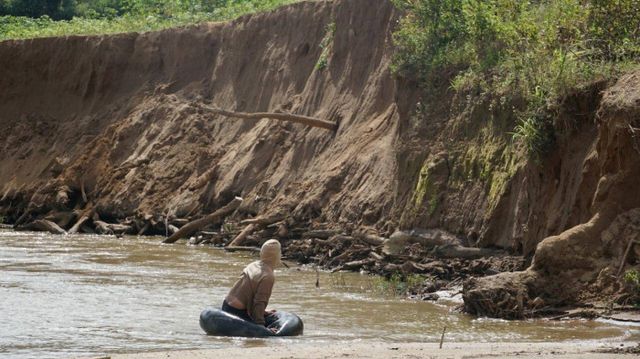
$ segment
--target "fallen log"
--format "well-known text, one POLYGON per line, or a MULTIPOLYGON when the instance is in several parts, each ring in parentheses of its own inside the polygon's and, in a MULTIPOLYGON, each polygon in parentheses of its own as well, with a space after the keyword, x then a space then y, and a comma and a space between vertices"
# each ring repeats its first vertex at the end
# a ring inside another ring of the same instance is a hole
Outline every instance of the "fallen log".
POLYGON ((151 223, 147 221, 146 221, 144 225, 138 232, 137 235, 140 236, 144 235, 150 228, 151 227, 151 223))
POLYGON ((229 246, 242 246, 249 235, 250 235, 256 231, 272 224, 282 221, 286 216, 282 214, 278 213, 277 214, 266 216, 261 216, 254 218, 241 221, 240 224, 248 224, 229 244, 229 246))
POLYGON ((208 239, 201 235, 198 235, 198 236, 190 238, 187 243, 190 245, 198 245, 207 241, 207 240, 208 239))
POLYGON ((346 250, 338 256, 332 258, 328 265, 330 266, 344 262, 350 261, 354 257, 359 257, 361 258, 365 256, 367 257, 371 251, 369 248, 353 248, 353 247, 346 250))
POLYGON ((255 224, 263 226, 267 226, 281 221, 285 219, 285 215, 278 213, 273 215, 267 216, 261 216, 254 218, 244 220, 240 221, 240 224, 255 224))
POLYGON ((76 213, 69 211, 52 211, 44 217, 44 219, 55 223, 62 228, 68 227, 76 217, 76 213))
POLYGON ((221 109, 216 107, 200 104, 199 106, 202 108, 223 116, 228 117, 247 119, 258 120, 266 118, 302 124, 312 127, 321 128, 333 131, 337 131, 338 127, 337 123, 322 120, 306 116, 283 113, 260 112, 252 113, 235 112, 221 109))
POLYGON ((563 314, 548 318, 550 320, 555 320, 553 321, 572 318, 581 318, 594 319, 599 316, 598 312, 592 309, 574 309, 570 310, 563 314))
MULTIPOLYGON (((399 272, 405 274, 419 273, 423 273, 427 271, 427 268, 420 264, 416 263, 412 261, 407 261, 402 264, 398 264, 390 263, 384 266, 383 270, 388 273, 392 273, 399 272)), ((430 268, 432 270, 436 268, 430 268)), ((442 274, 439 271, 438 274, 442 274)))
POLYGON ((499 255, 503 253, 502 251, 485 248, 465 247, 457 245, 445 245, 441 246, 437 246, 432 250, 431 254, 436 257, 441 258, 452 258, 471 259, 475 259, 494 256, 499 255))
POLYGON ((365 266, 370 265, 375 263, 375 259, 371 258, 365 258, 365 259, 348 262, 332 270, 332 272, 334 272, 342 270, 351 270, 353 271, 358 270, 365 266))
POLYGON ((329 239, 329 238, 339 234, 339 232, 334 230, 311 230, 302 234, 302 238, 306 239, 309 238, 329 239))
POLYGON ((24 225, 19 226, 15 229, 22 230, 43 231, 48 232, 54 234, 68 234, 65 230, 59 227, 56 223, 42 219, 38 219, 40 220, 35 220, 24 225))
POLYGON ((170 224, 171 224, 177 227, 181 227, 185 225, 189 222, 189 220, 185 218, 177 218, 170 220, 170 224))
POLYGON ((84 178, 81 183, 81 188, 80 186, 81 193, 81 197, 84 203, 88 203, 88 200, 85 189, 85 183, 84 178))
POLYGON ((327 246, 333 248, 335 248, 340 244, 330 239, 325 239, 313 238, 312 240, 311 238, 313 244, 318 244, 321 246, 327 246))
POLYGON ((376 246, 383 245, 387 239, 376 235, 375 234, 360 232, 354 232, 353 237, 361 241, 371 245, 376 246))
POLYGON ((384 241, 384 253, 389 255, 394 254, 401 254, 408 245, 415 243, 419 244, 426 248, 430 248, 435 246, 452 244, 453 245, 462 245, 462 240, 451 233, 438 229, 415 229, 408 231, 395 231, 390 237, 384 241))
POLYGON ((384 256, 372 251, 369 255, 377 261, 381 261, 380 262, 384 260, 384 256))
POLYGON ((93 204, 89 203, 85 208, 85 209, 79 217, 78 221, 71 227, 68 232, 69 234, 73 234, 78 233, 79 230, 84 223, 93 216, 95 210, 95 206, 93 204))
POLYGON ((243 200, 241 197, 235 197, 233 200, 223 207, 212 213, 202 218, 188 223, 161 243, 173 243, 182 238, 188 236, 201 229, 232 213, 239 207, 243 200))
POLYGON ((253 233, 259 226, 256 224, 248 224, 229 244, 229 246, 235 247, 240 246, 242 246, 247 237, 253 233))
POLYGON ((178 232, 179 228, 171 224, 170 223, 167 227, 168 232, 171 236, 172 235, 177 232, 178 232))
POLYGON ((119 235, 117 234, 133 233, 133 227, 129 225, 108 223, 100 220, 94 220, 94 224, 99 234, 114 234, 119 235))

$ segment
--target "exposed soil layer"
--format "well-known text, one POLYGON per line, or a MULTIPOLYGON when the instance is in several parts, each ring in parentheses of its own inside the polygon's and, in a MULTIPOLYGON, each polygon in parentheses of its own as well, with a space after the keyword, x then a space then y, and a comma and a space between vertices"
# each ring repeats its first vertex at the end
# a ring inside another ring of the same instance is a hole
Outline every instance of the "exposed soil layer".
POLYGON ((511 105, 471 89, 455 95, 446 77, 429 89, 421 89, 409 78, 394 77, 389 68, 393 54, 391 35, 399 15, 388 1, 338 0, 301 2, 269 13, 247 16, 228 23, 211 24, 139 34, 4 41, 0 45, 0 215, 19 228, 57 232, 172 234, 186 223, 221 208, 238 195, 244 199, 234 213, 211 224, 191 242, 253 246, 270 237, 281 238, 289 257, 330 267, 379 273, 426 274, 435 281, 463 279, 509 271, 519 271, 467 282, 465 289, 466 310, 490 316, 521 317, 540 309, 621 294, 619 266, 638 266, 640 245, 626 245, 637 236, 640 206, 639 157, 640 73, 632 73, 617 81, 601 82, 566 97, 556 108, 557 145, 542 162, 530 161, 512 142, 509 134, 516 122, 511 105), (236 112, 281 112, 311 117, 338 124, 336 131, 268 119, 252 120, 228 118, 210 110, 212 106, 236 112))
POLYGON ((520 318, 538 310, 545 311, 557 306, 603 300, 612 301, 622 304, 637 302, 638 288, 627 288, 621 280, 625 269, 633 268, 637 270, 640 256, 640 188, 638 180, 640 173, 640 139, 638 129, 640 125, 640 73, 636 72, 622 77, 617 83, 606 90, 599 104, 596 119, 597 133, 593 140, 582 144, 586 150, 575 153, 572 162, 581 164, 572 174, 575 184, 571 189, 575 191, 565 230, 546 238, 538 244, 531 266, 524 272, 508 273, 468 281, 465 286, 465 305, 467 310, 476 314, 514 318, 520 318))

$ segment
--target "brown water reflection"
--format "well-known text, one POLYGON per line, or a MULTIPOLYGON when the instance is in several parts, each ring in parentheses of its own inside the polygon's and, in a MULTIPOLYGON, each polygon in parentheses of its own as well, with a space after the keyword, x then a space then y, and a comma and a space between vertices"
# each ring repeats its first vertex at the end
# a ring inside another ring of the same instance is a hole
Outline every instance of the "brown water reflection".
POLYGON ((387 341, 437 341, 443 326, 447 326, 447 341, 534 341, 597 340, 614 337, 639 338, 639 328, 587 321, 550 322, 546 321, 510 322, 486 319, 475 319, 452 311, 453 305, 401 300, 372 293, 372 278, 363 275, 321 273, 320 288, 315 288, 316 272, 303 268, 279 269, 271 303, 274 308, 298 313, 305 321, 305 336, 264 340, 206 337, 198 326, 198 314, 208 303, 217 306, 244 266, 254 258, 247 254, 229 253, 214 248, 159 244, 159 238, 117 238, 96 236, 55 236, 37 233, 0 232, 0 354, 18 358, 86 356, 106 353, 172 349, 201 349, 228 346, 277 346, 281 341, 318 342, 382 340, 387 341))

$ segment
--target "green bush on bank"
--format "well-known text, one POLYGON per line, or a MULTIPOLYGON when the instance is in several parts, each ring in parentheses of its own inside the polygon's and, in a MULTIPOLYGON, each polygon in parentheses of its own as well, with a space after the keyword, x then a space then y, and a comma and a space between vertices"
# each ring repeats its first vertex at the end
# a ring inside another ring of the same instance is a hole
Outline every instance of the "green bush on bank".
POLYGON ((640 307, 640 272, 636 269, 630 269, 625 272, 623 279, 625 285, 629 295, 628 301, 636 306, 640 307))
MULTIPOLYGON (((196 24, 211 21, 221 21, 235 18, 245 14, 271 10, 279 6, 295 2, 297 0, 172 0, 168 1, 150 0, 97 0, 86 2, 78 2, 74 9, 74 16, 68 20, 54 20, 53 16, 45 15, 36 17, 5 15, 0 17, 0 40, 56 36, 109 34, 110 33, 152 31, 171 27, 196 24)), ((8 14, 0 10, 0 14, 8 14)))
POLYGON ((451 78, 452 87, 456 90, 478 87, 497 96, 523 100, 527 105, 517 111, 522 122, 514 129, 514 137, 524 141, 531 154, 539 155, 547 151, 554 133, 542 133, 549 130, 545 113, 550 103, 569 91, 603 76, 610 77, 627 66, 637 64, 640 59, 640 0, 548 0, 532 1, 510 0, 392 0, 405 13, 393 38, 398 49, 393 66, 397 73, 416 78, 425 85, 443 76, 451 78))

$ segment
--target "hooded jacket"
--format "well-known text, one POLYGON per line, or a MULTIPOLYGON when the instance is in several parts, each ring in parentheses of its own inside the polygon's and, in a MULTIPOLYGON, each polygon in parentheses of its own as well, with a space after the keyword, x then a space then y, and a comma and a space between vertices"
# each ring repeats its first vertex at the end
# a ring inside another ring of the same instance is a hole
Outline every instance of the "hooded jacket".
POLYGON ((265 325, 264 312, 269 302, 275 280, 273 268, 281 264, 281 248, 280 243, 276 240, 272 239, 265 242, 262 247, 260 255, 261 260, 250 263, 243 271, 239 279, 232 288, 226 298, 227 302, 239 304, 244 308, 237 308, 242 309, 246 308, 247 312, 256 324, 265 325))

